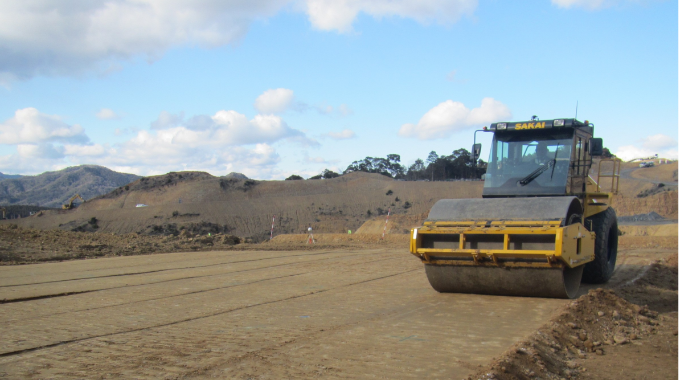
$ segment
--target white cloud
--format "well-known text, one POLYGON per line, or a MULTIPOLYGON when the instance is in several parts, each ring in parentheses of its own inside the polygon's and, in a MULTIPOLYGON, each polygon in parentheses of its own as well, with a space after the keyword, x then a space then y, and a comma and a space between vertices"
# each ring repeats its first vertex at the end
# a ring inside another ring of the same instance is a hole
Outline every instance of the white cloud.
POLYGON ((275 165, 280 161, 280 157, 273 147, 267 144, 256 144, 254 148, 236 146, 217 148, 192 146, 159 141, 151 136, 140 136, 137 140, 127 142, 114 153, 96 161, 104 163, 109 167, 127 167, 129 172, 138 174, 165 173, 172 171, 186 170, 207 171, 215 175, 228 173, 234 171, 243 173, 252 178, 265 178, 275 169, 275 165))
POLYGON ((663 150, 655 150, 647 149, 631 145, 628 145, 617 148, 619 149, 613 153, 618 157, 622 159, 623 161, 627 161, 638 158, 645 158, 652 157, 657 153, 659 158, 678 159, 678 148, 670 148, 663 150))
POLYGON ((0 156, 0 171, 7 174, 12 174, 33 175, 43 173, 47 171, 51 171, 60 170, 69 166, 68 164, 65 164, 63 160, 56 159, 34 158, 25 158, 16 153, 17 154, 4 155, 0 156))
POLYGON ((320 164, 328 162, 324 159, 325 158, 319 156, 315 157, 310 157, 306 155, 304 156, 303 162, 307 163, 320 164))
POLYGON ((103 108, 98 112, 96 113, 96 117, 103 120, 109 120, 120 119, 120 115, 119 115, 112 110, 107 108, 103 108))
POLYGON ((252 178, 267 178, 276 168, 276 164, 280 161, 280 157, 273 147, 266 143, 256 144, 252 147, 236 146, 214 146, 208 142, 204 144, 186 144, 173 141, 171 131, 140 131, 134 138, 114 147, 109 147, 97 145, 89 146, 65 146, 64 151, 66 158, 71 165, 87 164, 95 164, 102 165, 115 170, 142 175, 151 175, 162 174, 172 171, 183 171, 187 170, 206 171, 215 175, 226 174, 232 171, 241 172, 252 178))
POLYGON ((198 45, 204 47, 216 47, 234 42, 244 35, 253 20, 271 17, 291 0, 226 1, 218 0, 203 0, 199 1, 183 0, 170 1, 160 0, 94 0, 88 1, 8 0, 0 2, 0 64, 0 73, 11 73, 14 77, 27 78, 41 74, 54 75, 77 73, 87 69, 96 68, 103 73, 119 67, 116 61, 129 59, 138 55, 152 61, 158 58, 170 47, 182 45, 198 45))
POLYGON ((453 70, 446 74, 445 78, 447 81, 452 82, 456 84, 464 84, 468 83, 468 79, 461 78, 457 70, 453 70))
POLYGON ((310 138, 303 134, 302 134, 298 136, 289 137, 285 139, 288 142, 298 144, 303 147, 320 147, 321 145, 317 140, 310 138))
POLYGON ((658 134, 649 136, 643 139, 643 144, 644 148, 649 149, 662 149, 674 147, 677 147, 678 141, 670 136, 662 134, 658 134))
POLYGON ((445 25, 454 23, 464 16, 472 14, 477 6, 477 0, 258 0, 245 1, 201 0, 100 0, 78 1, 22 0, 2 0, 0 7, 0 85, 7 86, 14 81, 41 75, 74 75, 93 70, 102 75, 122 70, 121 62, 140 57, 150 62, 159 59, 168 49, 179 46, 196 46, 211 48, 237 42, 245 35, 252 22, 272 17, 285 7, 306 12, 313 27, 320 30, 348 32, 360 12, 378 19, 385 17, 410 18, 424 24, 435 23, 445 25))
POLYGON ((250 119, 235 111, 218 111, 213 116, 197 115, 183 122, 183 115, 161 114, 148 130, 139 130, 127 141, 112 146, 90 143, 82 127, 68 125, 55 115, 45 115, 32 107, 16 111, 15 116, 0 125, 0 144, 15 145, 15 154, 0 156, 0 171, 28 174, 83 164, 96 164, 133 173, 147 175, 182 170, 201 170, 217 174, 238 171, 255 178, 268 178, 281 174, 275 166, 281 159, 271 144, 282 141, 308 146, 320 145, 314 140, 309 138, 301 131, 289 127, 281 117, 274 115, 258 115, 250 119))
POLYGON ((424 140, 443 138, 447 137, 457 131, 475 126, 479 126, 501 120, 511 119, 512 115, 510 109, 502 103, 492 98, 484 98, 480 107, 471 109, 467 108, 463 103, 450 100, 441 103, 430 110, 423 116, 417 124, 406 124, 402 125, 399 131, 399 135, 424 140))
POLYGON ((18 155, 22 158, 29 159, 60 159, 65 157, 63 147, 59 146, 55 147, 53 144, 47 143, 43 143, 39 144, 21 144, 17 145, 17 151, 18 155))
POLYGON ((618 157, 625 161, 631 160, 637 158, 643 158, 652 157, 658 154, 659 158, 678 159, 678 141, 675 139, 669 136, 661 134, 655 134, 657 135, 648 136, 641 140, 638 145, 628 145, 619 147, 617 151, 613 153, 618 157))
POLYGON ((345 104, 341 104, 337 107, 332 106, 330 105, 322 104, 313 107, 317 112, 323 115, 326 115, 334 117, 344 117, 352 114, 354 112, 345 104))
POLYGON ((7 120, 0 125, 0 144, 6 144, 10 145, 19 144, 35 144, 47 142, 74 143, 86 143, 89 139, 80 125, 69 125, 63 122, 59 116, 40 113, 36 108, 24 108, 16 111, 14 117, 7 120))
POLYGON ((279 116, 269 115, 257 115, 251 120, 247 120, 246 116, 233 111, 218 111, 212 118, 216 126, 213 130, 212 136, 210 136, 215 144, 237 145, 260 143, 264 142, 269 143, 285 138, 303 136, 303 132, 290 128, 279 116))
POLYGON ((270 114, 275 114, 284 112, 290 107, 294 99, 294 95, 292 90, 283 88, 279 88, 275 89, 271 89, 267 90, 257 98, 254 105, 261 113, 270 114))
MULTIPOLYGON (((307 137, 300 131, 289 127, 278 115, 258 115, 251 119, 235 111, 217 111, 213 116, 200 115, 192 117, 181 125, 168 128, 138 131, 132 139, 109 149, 91 147, 93 155, 104 149, 106 154, 95 160, 109 167, 122 167, 129 168, 128 172, 140 174, 159 173, 181 170, 199 170, 217 173, 240 172, 254 178, 266 178, 276 172, 275 166, 281 159, 270 144, 283 140, 294 140, 301 142, 307 137)), ((79 152, 83 155, 88 152, 79 152)))
POLYGON ((160 118, 151 124, 152 131, 143 130, 126 143, 138 149, 144 149, 150 152, 158 150, 172 151, 179 147, 191 148, 191 149, 203 147, 208 148, 266 143, 272 143, 284 139, 291 139, 305 137, 301 131, 289 127, 281 117, 273 115, 257 115, 250 120, 244 115, 232 110, 222 110, 217 112, 213 116, 201 115, 195 116, 178 126, 160 128, 161 125, 175 125, 177 120, 170 122, 159 122, 160 118))
POLYGON ((87 157, 102 157, 113 151, 109 148, 100 144, 74 145, 68 144, 63 146, 63 151, 64 155, 68 156, 87 157))
POLYGON ((560 8, 570 9, 571 8, 583 8, 589 10, 596 10, 615 6, 623 4, 642 3, 648 2, 651 0, 551 0, 552 4, 560 8))
POLYGON ((182 111, 178 114, 172 114, 166 111, 162 111, 159 115, 158 119, 151 123, 151 129, 162 129, 174 127, 179 126, 182 122, 184 118, 184 114, 182 111))
POLYGON ((320 105, 314 106, 314 109, 316 109, 316 111, 323 115, 329 115, 333 114, 334 110, 334 107, 330 105, 328 105, 322 104, 324 105, 320 105))
POLYGON ((319 114, 326 115, 333 117, 346 117, 354 112, 345 104, 341 104, 336 107, 327 104, 311 105, 302 101, 296 101, 293 90, 282 88, 265 90, 256 100, 254 104, 255 108, 262 114, 280 114, 290 109, 299 112, 305 112, 311 109, 316 110, 319 114))
POLYGON ((345 104, 340 104, 342 105, 338 106, 337 111, 340 116, 346 116, 351 114, 354 112, 345 104))
POLYGON ((577 7, 589 9, 597 9, 603 7, 607 0, 551 0, 552 3, 560 8, 564 8, 568 9, 573 7, 577 7))
POLYGON ((257 167, 274 165, 280 161, 280 157, 273 147, 267 144, 257 144, 254 149, 249 149, 241 147, 228 151, 222 154, 222 158, 232 166, 240 166, 242 170, 248 167, 257 167))
POLYGON ((329 132, 327 135, 333 139, 340 140, 347 139, 351 139, 355 137, 355 132, 349 129, 344 129, 343 131, 339 132, 329 132))
POLYGON ((449 25, 456 22, 464 15, 471 15, 477 6, 477 0, 374 0, 370 1, 354 0, 306 0, 307 10, 310 21, 315 28, 328 31, 333 30, 343 33, 352 31, 352 24, 359 13, 364 13, 378 19, 385 17, 395 17, 410 18, 424 24, 435 23, 445 25, 449 25))

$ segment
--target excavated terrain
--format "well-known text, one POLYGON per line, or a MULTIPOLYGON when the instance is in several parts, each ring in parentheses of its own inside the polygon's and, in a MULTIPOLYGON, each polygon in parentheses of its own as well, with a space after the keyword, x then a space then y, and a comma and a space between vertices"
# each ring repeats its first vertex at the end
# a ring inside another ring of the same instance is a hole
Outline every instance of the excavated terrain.
POLYGON ((317 242, 307 250, 229 250, 142 255, 0 267, 0 375, 9 378, 358 378, 569 378, 664 379, 677 371, 677 249, 621 249, 617 273, 603 289, 583 285, 579 300, 567 300, 436 293, 427 283, 421 263, 404 250, 378 241, 358 247, 337 248, 317 242))
POLYGON ((198 174, 142 181, 99 200, 71 212, 52 212, 0 225, 0 378, 168 378, 278 379, 283 378, 600 379, 678 378, 678 241, 677 192, 667 191, 641 198, 636 196, 653 177, 678 175, 668 168, 640 174, 634 167, 622 181, 618 214, 632 216, 620 225, 618 262, 614 276, 605 286, 582 285, 577 299, 569 300, 436 293, 428 284, 421 262, 408 253, 408 229, 423 222, 430 201, 450 191, 463 198, 479 189, 480 183, 452 183, 406 184, 359 174, 342 182, 316 182, 305 194, 302 184, 252 184, 259 192, 241 189, 243 181, 215 184, 225 198, 205 206, 183 195, 182 208, 173 216, 178 203, 137 208, 133 205, 162 195, 157 186, 172 186, 175 197, 184 185, 197 192, 215 179, 198 174), (274 239, 268 241, 269 227, 255 238, 246 229, 271 217, 261 210, 278 203, 291 215, 297 207, 318 220, 310 237, 304 223, 275 225, 274 239), (366 203, 381 208, 398 196, 413 200, 409 208, 398 207, 389 215, 365 215, 366 203), (349 202, 336 186, 366 193, 351 207, 341 207, 349 202), (252 218, 228 216, 209 217, 254 204, 252 218), (277 186, 293 197, 272 198, 277 186), (230 192, 239 196, 240 205, 226 201, 230 192), (387 189, 397 193, 384 200, 387 189), (177 221, 175 228, 160 220, 177 221))

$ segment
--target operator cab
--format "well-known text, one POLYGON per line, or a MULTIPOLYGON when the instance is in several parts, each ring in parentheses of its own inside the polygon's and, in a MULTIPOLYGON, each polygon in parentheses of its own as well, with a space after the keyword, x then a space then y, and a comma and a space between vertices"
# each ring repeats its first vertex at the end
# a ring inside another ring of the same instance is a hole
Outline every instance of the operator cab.
POLYGON ((535 120, 524 122, 512 122, 494 123, 488 128, 494 134, 482 197, 509 197, 583 195, 585 191, 586 180, 592 163, 591 155, 601 155, 602 147, 601 139, 592 139, 594 126, 587 122, 583 123, 575 119, 557 119, 553 120, 535 120))

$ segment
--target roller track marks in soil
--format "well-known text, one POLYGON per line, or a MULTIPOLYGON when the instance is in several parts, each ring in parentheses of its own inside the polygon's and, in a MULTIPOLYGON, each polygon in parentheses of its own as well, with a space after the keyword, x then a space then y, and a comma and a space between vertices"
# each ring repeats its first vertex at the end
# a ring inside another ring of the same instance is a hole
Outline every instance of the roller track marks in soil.
MULTIPOLYGON (((203 376, 216 377, 225 376, 222 372, 210 374, 211 371, 216 371, 225 366, 241 369, 244 368, 243 364, 253 360, 266 362, 268 366, 277 366, 270 360, 273 358, 280 361, 286 361, 285 354, 287 351, 286 347, 292 344, 299 344, 303 345, 310 342, 318 342, 322 341, 321 336, 364 324, 369 324, 375 321, 384 320, 400 317, 418 312, 423 309, 434 308, 441 303, 437 303, 428 305, 404 312, 398 311, 384 312, 374 316, 353 322, 327 326, 315 331, 310 331, 307 335, 289 339, 283 342, 251 351, 249 351, 242 355, 230 358, 223 362, 204 367, 197 371, 194 371, 188 374, 184 374, 182 378, 189 378, 197 376, 203 376)), ((463 360, 457 359, 452 359, 451 361, 471 371, 477 370, 479 366, 463 360)), ((308 370, 303 377, 318 377, 324 374, 318 371, 308 370)), ((323 372, 332 372, 337 371, 337 368, 329 367, 323 367, 323 372)), ((296 368, 288 368, 304 372, 304 368, 300 368, 298 364, 294 364, 296 368)), ((362 283, 374 281, 374 279, 355 283, 350 285, 357 285, 362 283)), ((419 269, 401 273, 403 274, 418 271, 419 269)), ((242 374, 244 378, 254 378, 254 376, 248 376, 242 374)))
POLYGON ((183 323, 209 318, 234 312, 253 308, 302 298, 342 288, 359 285, 405 274, 420 270, 420 268, 396 273, 348 284, 343 285, 332 288, 319 290, 275 300, 244 306, 222 311, 161 324, 111 333, 61 341, 53 343, 15 351, 0 353, 0 358, 14 356, 68 344, 76 343, 101 338, 136 332, 177 325, 183 323))
MULTIPOLYGON (((79 272, 86 273, 95 271, 114 270, 129 268, 137 268, 150 265, 154 265, 157 263, 144 263, 142 264, 135 264, 116 266, 111 266, 104 269, 99 268, 83 270, 79 272)), ((164 255, 164 253, 152 253, 154 254, 143 255, 119 256, 103 257, 88 259, 84 259, 81 261, 97 260, 130 257, 136 257, 141 258, 145 256, 164 255)), ((338 252, 335 250, 320 250, 314 253, 279 256, 276 258, 281 258, 303 256, 308 256, 338 252)), ((74 260, 62 260, 64 261, 50 262, 44 262, 25 264, 21 265, 39 265, 44 264, 67 263, 74 260)), ((232 255, 234 256, 252 255, 253 251, 238 251, 239 252, 232 255)), ((190 260, 183 258, 172 261, 165 261, 164 264, 174 264, 190 260)), ((50 273, 55 275, 72 273, 71 269, 66 271, 54 271, 50 273)), ((31 275, 18 275, 16 276, 8 276, 7 278, 15 279, 25 277, 34 277, 31 275)), ((166 254, 196 253, 195 252, 185 252, 169 252, 166 254)), ((202 251, 197 253, 202 253, 219 252, 221 251, 202 251)), ((269 252, 267 251, 256 251, 262 253, 269 252)), ((260 260, 269 259, 269 258, 258 259, 260 260)), ((6 268, 12 267, 9 264, 6 268)), ((30 282, 24 285, 31 285, 30 282)), ((223 263, 213 264, 215 265, 219 265, 223 263)), ((86 280, 90 278, 82 278, 86 280)), ((231 253, 234 251, 227 251, 231 253)), ((180 269, 184 267, 177 267, 180 269)))
MULTIPOLYGON (((103 290, 114 289, 112 288, 106 288, 108 289, 89 290, 81 291, 67 292, 52 294, 38 296, 28 297, 24 297, 12 299, 0 299, 0 305, 5 304, 23 302, 33 301, 54 298, 76 295, 84 294, 103 290)), ((8 321, 0 321, 0 323, 6 322, 8 321)))
POLYGON ((154 270, 141 272, 137 272, 117 274, 98 276, 79 278, 39 282, 7 285, 0 285, 0 288, 4 288, 46 284, 76 281, 81 281, 106 278, 142 275, 170 271, 211 267, 223 265, 253 262, 277 259, 284 258, 288 258, 304 256, 313 256, 333 253, 335 251, 326 251, 318 253, 271 257, 249 260, 231 261, 212 264, 201 265, 154 270))
MULTIPOLYGON (((161 300, 213 291, 254 284, 279 279, 303 275, 321 271, 322 270, 315 270, 282 276, 267 278, 249 282, 211 288, 176 294, 168 296, 152 298, 128 302, 123 302, 104 306, 80 309, 74 309, 64 312, 54 313, 30 317, 22 317, 21 320, 24 321, 47 317, 51 317, 70 313, 96 310, 146 302, 161 300)), ((221 276, 229 274, 260 270, 269 269, 284 266, 299 264, 302 263, 288 263, 278 265, 217 274, 202 276, 195 276, 136 285, 131 285, 79 292, 70 292, 53 295, 30 297, 6 301, 5 303, 9 303, 30 301, 96 292, 109 290, 131 288, 168 282, 199 278, 221 276)), ((326 258, 317 260, 304 262, 304 264, 311 263, 316 263, 327 260, 331 260, 333 258, 326 258)), ((375 262, 398 259, 395 257, 376 260, 371 260, 372 263, 375 262)), ((6 323, 15 321, 15 319, 0 321, 0 325, 6 323)), ((361 263, 348 264, 348 266, 362 265, 366 263, 360 262, 361 263)), ((344 257, 358 256, 356 255, 349 255, 344 257)), ((4 302, 0 301, 0 305, 4 302)))
MULTIPOLYGON (((66 292, 30 297, 25 297, 10 299, 1 299, 0 304, 22 302, 61 297, 81 294, 95 292, 126 288, 136 287, 185 280, 221 276, 231 274, 253 271, 262 270, 291 265, 313 263, 321 261, 336 259, 337 257, 326 258, 301 262, 287 263, 234 271, 215 274, 185 277, 133 285, 126 285, 82 291, 66 292)), ((62 282, 86 280, 101 278, 122 276, 121 274, 116 276, 106 276, 75 280, 54 281, 57 282, 62 282)), ((363 254, 343 255, 340 258, 359 256, 363 254)), ((188 267, 186 268, 177 268, 171 270, 192 269, 196 267, 188 267)), ((27 284, 25 285, 15 285, 18 286, 28 286, 37 284, 27 284)), ((215 264, 215 266, 224 265, 224 263, 220 264, 215 264)), ((151 274, 156 272, 147 272, 151 274)))

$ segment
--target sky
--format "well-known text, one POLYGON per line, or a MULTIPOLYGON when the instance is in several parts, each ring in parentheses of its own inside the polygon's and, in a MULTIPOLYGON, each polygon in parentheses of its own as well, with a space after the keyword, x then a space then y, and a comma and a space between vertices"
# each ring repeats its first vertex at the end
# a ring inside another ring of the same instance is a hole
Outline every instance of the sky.
MULTIPOLYGON (((308 178, 326 169, 341 172, 354 160, 398 154, 406 167, 433 151, 445 156, 460 148, 470 149, 477 130, 493 122, 574 117, 594 123, 596 137, 602 137, 607 148, 623 159, 652 156, 678 159, 678 1, 653 0, 543 0, 521 1, 485 0, 123 0, 5 0, 0 3, 0 173, 33 175, 83 164, 103 165, 115 171, 153 176, 173 171, 198 170, 218 176, 237 171, 257 180, 279 180, 295 174, 308 178)), ((477 141, 483 143, 482 158, 488 157, 490 133, 476 133, 477 141)))

